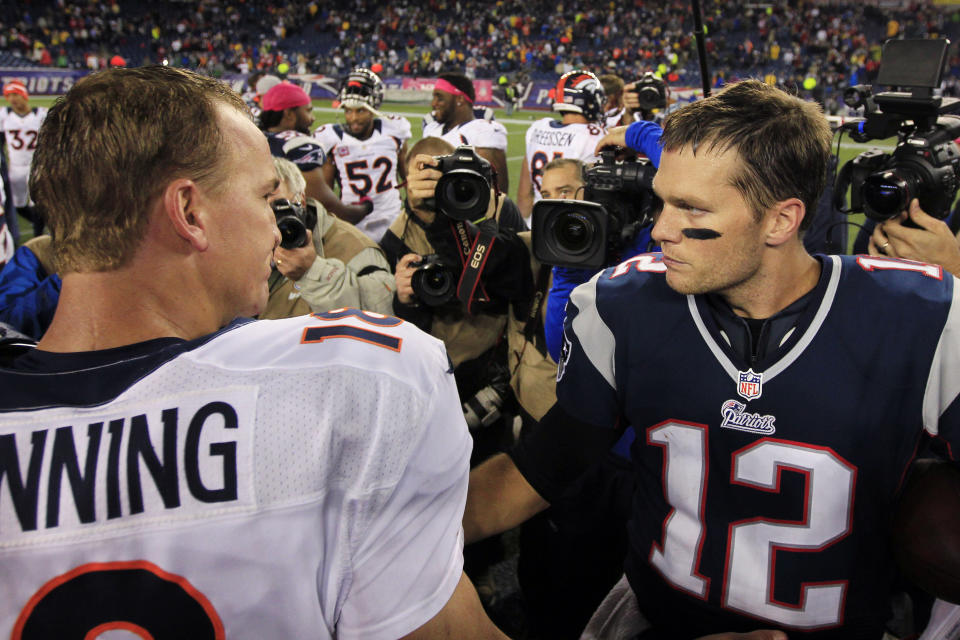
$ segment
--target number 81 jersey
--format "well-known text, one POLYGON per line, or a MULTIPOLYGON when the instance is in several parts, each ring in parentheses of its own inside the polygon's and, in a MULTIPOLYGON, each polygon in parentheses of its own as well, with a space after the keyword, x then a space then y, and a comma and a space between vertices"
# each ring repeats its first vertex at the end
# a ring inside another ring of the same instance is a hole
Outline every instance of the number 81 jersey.
POLYGON ((597 157, 594 152, 597 144, 606 132, 598 123, 573 123, 565 124, 554 118, 548 117, 539 120, 530 126, 525 135, 526 150, 524 161, 529 172, 534 189, 534 202, 541 200, 541 180, 544 166, 554 159, 562 157, 579 160, 588 164, 596 161, 597 157))
POLYGON ((353 136, 339 124, 325 125, 317 129, 314 133, 328 157, 334 160, 341 189, 341 200, 348 204, 356 204, 365 196, 373 202, 373 210, 355 226, 377 242, 401 210, 401 201, 397 183, 397 174, 400 150, 411 135, 410 123, 404 118, 396 116, 384 116, 374 120, 372 133, 367 139, 361 140, 353 136))
POLYGON ((882 638, 894 568, 886 531, 899 484, 922 442, 935 439, 960 448, 958 309, 953 278, 936 266, 867 256, 820 258, 822 274, 795 326, 779 347, 751 367, 732 349, 718 326, 707 295, 680 295, 668 287, 659 254, 647 254, 600 273, 571 295, 557 390, 558 401, 568 414, 594 425, 631 424, 638 435, 631 451, 637 478, 626 572, 644 615, 670 638, 693 638, 710 633, 776 628, 789 630, 791 638, 882 638))

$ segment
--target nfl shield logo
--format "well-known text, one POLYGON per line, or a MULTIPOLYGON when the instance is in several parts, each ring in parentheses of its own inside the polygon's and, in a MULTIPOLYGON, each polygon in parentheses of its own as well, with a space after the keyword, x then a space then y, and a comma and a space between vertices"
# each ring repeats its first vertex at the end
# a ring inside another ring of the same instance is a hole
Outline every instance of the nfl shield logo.
POLYGON ((760 397, 762 392, 762 373, 755 373, 752 368, 745 372, 739 372, 738 390, 738 394, 746 400, 752 400, 760 397))

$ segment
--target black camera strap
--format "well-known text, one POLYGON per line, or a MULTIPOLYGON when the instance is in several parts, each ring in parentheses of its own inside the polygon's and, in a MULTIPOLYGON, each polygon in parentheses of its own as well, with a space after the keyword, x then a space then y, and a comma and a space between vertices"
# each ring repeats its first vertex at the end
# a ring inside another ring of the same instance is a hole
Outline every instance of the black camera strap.
POLYGON ((477 233, 472 244, 464 253, 464 249, 467 245, 463 240, 469 237, 467 233, 466 223, 461 221, 454 222, 454 232, 457 237, 463 263, 463 267, 457 290, 457 295, 467 308, 468 313, 474 313, 473 305, 477 302, 489 302, 489 297, 481 282, 481 277, 495 241, 496 221, 488 218, 476 225, 477 233))
POLYGON ((542 264, 539 269, 536 280, 534 294, 526 315, 526 321, 524 329, 524 337, 527 342, 534 342, 540 326, 540 313, 543 300, 547 293, 548 284, 552 269, 550 265, 542 264))

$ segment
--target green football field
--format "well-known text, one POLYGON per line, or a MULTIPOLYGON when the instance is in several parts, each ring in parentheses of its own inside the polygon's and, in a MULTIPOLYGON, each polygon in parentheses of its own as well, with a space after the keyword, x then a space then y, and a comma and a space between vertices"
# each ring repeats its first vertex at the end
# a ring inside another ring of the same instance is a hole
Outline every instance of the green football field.
MULTIPOLYGON (((527 129, 535 120, 548 116, 551 112, 539 110, 520 110, 507 117, 504 110, 497 109, 495 118, 506 126, 508 134, 507 162, 510 177, 509 194, 515 201, 520 171, 525 149, 524 135, 527 129)), ((430 111, 429 105, 402 103, 384 103, 381 110, 386 113, 407 117, 411 122, 414 141, 420 138, 422 116, 430 111)), ((314 127, 329 123, 342 122, 342 111, 332 108, 329 100, 314 100, 314 127)), ((865 144, 855 143, 844 137, 840 150, 840 166, 868 148, 878 146, 890 149, 894 141, 879 141, 865 144)), ((38 106, 50 106, 54 103, 55 97, 36 96, 31 99, 31 103, 38 106)), ((29 223, 21 218, 20 226, 22 243, 31 236, 29 223)), ((851 222, 859 222, 863 219, 862 215, 851 216, 851 222)), ((854 237, 856 229, 851 229, 850 237, 854 237)))

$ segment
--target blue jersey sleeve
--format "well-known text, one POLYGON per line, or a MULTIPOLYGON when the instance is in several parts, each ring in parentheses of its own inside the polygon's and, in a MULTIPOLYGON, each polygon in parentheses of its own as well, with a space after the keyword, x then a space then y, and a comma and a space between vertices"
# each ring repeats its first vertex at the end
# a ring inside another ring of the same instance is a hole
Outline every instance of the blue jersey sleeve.
POLYGON ((21 247, 15 253, 13 258, 0 272, 0 321, 35 339, 40 339, 52 320, 59 296, 62 281, 57 274, 47 275, 34 252, 27 247, 21 247))
POLYGON ((645 154, 651 161, 655 167, 659 167, 660 157, 662 149, 660 142, 660 138, 662 133, 662 129, 660 125, 656 123, 648 121, 636 121, 629 125, 626 132, 626 142, 627 146, 634 150, 645 154))

